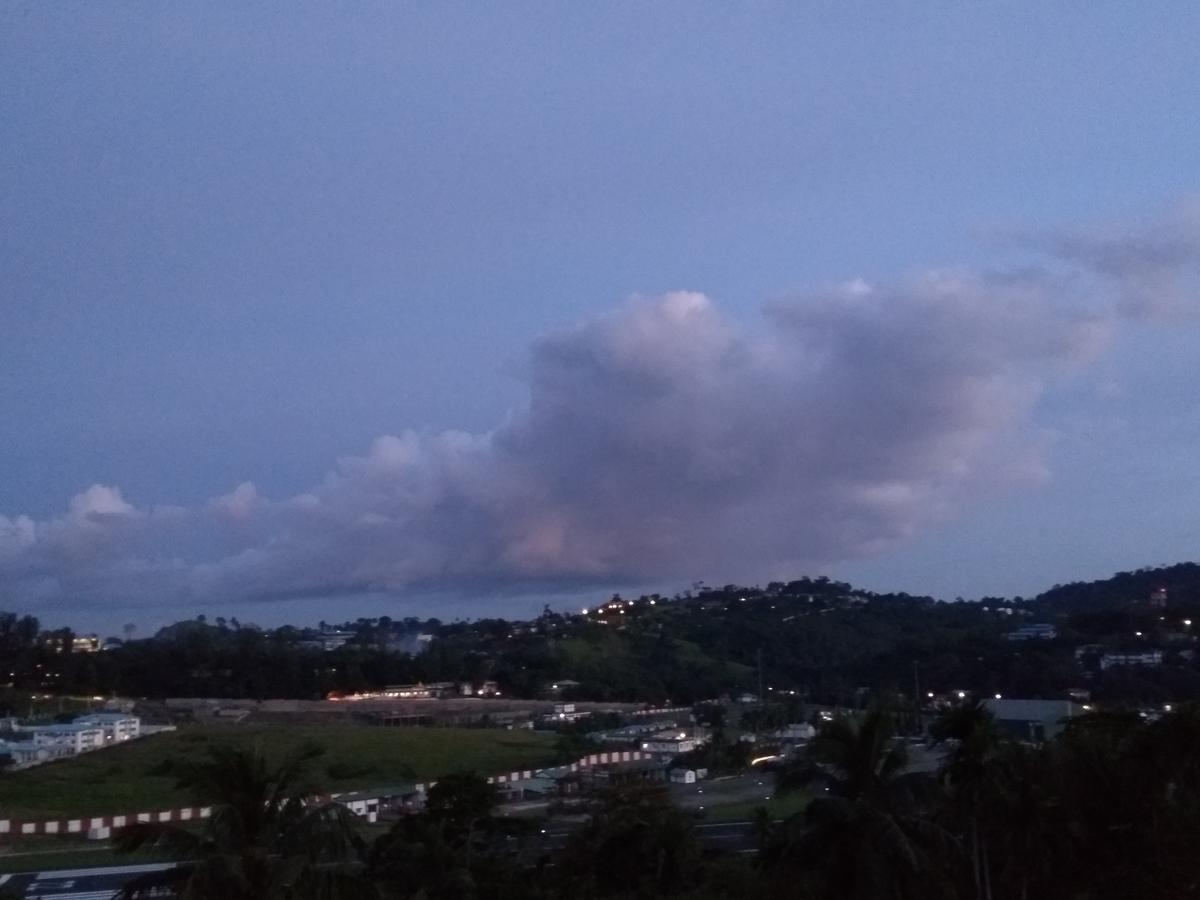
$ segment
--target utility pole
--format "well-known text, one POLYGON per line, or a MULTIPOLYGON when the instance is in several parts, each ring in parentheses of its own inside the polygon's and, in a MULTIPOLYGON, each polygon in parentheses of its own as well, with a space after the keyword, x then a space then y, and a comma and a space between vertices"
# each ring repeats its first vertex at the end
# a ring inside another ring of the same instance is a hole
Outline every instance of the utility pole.
POLYGON ((760 647, 757 654, 758 670, 758 693, 760 706, 764 703, 763 678, 763 654, 761 646, 760 647))
POLYGON ((920 692, 919 673, 919 662, 914 659, 913 666, 915 715, 916 733, 919 737, 923 730, 922 723, 921 698, 920 692))

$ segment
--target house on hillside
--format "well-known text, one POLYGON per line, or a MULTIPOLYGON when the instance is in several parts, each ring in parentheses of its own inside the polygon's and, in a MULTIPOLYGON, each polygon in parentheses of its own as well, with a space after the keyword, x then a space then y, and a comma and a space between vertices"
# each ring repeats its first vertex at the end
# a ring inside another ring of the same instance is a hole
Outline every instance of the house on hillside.
POLYGON ((1163 659, 1163 654, 1161 650, 1150 650, 1148 651, 1126 652, 1113 652, 1103 654, 1100 658, 1100 669, 1105 670, 1118 667, 1156 667, 1161 666, 1163 659))
POLYGON ((1037 623, 1023 626, 1005 635, 1006 639, 1010 641, 1051 640, 1057 637, 1057 629, 1053 624, 1045 623, 1037 623))

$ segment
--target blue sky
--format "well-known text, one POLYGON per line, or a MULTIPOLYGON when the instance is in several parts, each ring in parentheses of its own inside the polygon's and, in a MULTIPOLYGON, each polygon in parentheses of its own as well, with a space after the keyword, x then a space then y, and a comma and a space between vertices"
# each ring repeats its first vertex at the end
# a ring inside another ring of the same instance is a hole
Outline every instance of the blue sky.
POLYGON ((602 591, 820 570, 867 585, 947 596, 1034 592, 1056 582, 1195 556, 1199 491, 1191 471, 1200 432, 1189 256, 1169 313, 1129 314, 1106 266, 1062 250, 1057 237, 1118 235, 1136 249, 1195 233, 1195 173, 1200 170, 1200 11, 1182 4, 752 4, 296 4, 8 4, 0 17, 0 395, 0 604, 59 622, 159 621, 224 604, 267 621, 396 605, 406 611, 517 612, 602 591), (963 384, 992 379, 953 420, 926 418, 906 385, 904 411, 885 433, 869 401, 939 357, 918 321, 930 314, 930 271, 971 272, 938 339, 956 345, 953 327, 1006 335, 936 383, 961 400, 963 384), (926 351, 873 367, 849 352, 819 385, 802 380, 823 351, 811 338, 833 316, 840 349, 910 339, 926 351), (741 444, 714 423, 676 445, 628 411, 634 375, 667 392, 638 416, 689 424, 747 413, 741 444), (823 433, 851 448, 903 437, 913 467, 875 478, 892 454, 850 463, 812 449, 783 460, 767 448, 818 442, 823 433), (1106 322, 1104 347, 1084 352, 1027 346, 1021 328, 1071 332, 1081 303, 1106 322), (716 355, 689 355, 667 372, 629 371, 621 347, 640 328, 639 354, 673 359, 673 341, 698 339, 716 355), (995 297, 988 274, 1031 269, 1054 276, 1030 298, 995 297), (793 421, 789 396, 831 394, 862 408, 804 406, 804 425, 758 435, 756 422, 793 421), (567 438, 600 420, 629 439, 603 457, 567 438), (205 513, 247 481, 256 498, 234 529, 205 513), (271 555, 298 535, 321 569, 295 579, 293 557, 271 555), (856 278, 877 290, 876 306, 849 317, 842 308, 856 278), (1014 321, 965 314, 968 306, 1018 303, 1014 321), (332 512, 297 523, 288 513, 313 495, 332 512), (371 559, 353 528, 388 521, 371 559), (648 530, 632 546, 612 536, 634 518, 648 530), (397 457, 379 437, 417 435, 397 457), (649 464, 688 456, 684 476, 649 464), (580 376, 599 354, 611 364, 593 380, 580 376), (383 483, 355 481, 385 457, 383 483), (643 505, 611 496, 651 485, 643 505), (699 305, 661 299, 686 290, 707 298, 699 305), (1012 463, 1028 477, 987 477, 1012 463), (562 468, 551 483, 530 473, 562 468))

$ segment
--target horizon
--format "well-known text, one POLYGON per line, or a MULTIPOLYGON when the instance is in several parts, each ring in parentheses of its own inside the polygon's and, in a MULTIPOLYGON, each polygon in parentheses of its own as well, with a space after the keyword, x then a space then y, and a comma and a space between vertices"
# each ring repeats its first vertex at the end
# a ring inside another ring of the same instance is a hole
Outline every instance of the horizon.
POLYGON ((0 113, 15 137, 1 146, 0 411, 9 427, 0 459, 0 606, 44 621, 154 625, 202 614, 256 620, 506 616, 607 595, 822 574, 869 590, 939 597, 1030 596, 1061 584, 1198 556, 1200 398, 1192 386, 1200 307, 1200 98, 1178 88, 1200 80, 1191 42, 1200 10, 994 8, 750 12, 687 4, 451 9, 363 4, 344 17, 316 4, 289 9, 10 7, 0 10, 0 113))

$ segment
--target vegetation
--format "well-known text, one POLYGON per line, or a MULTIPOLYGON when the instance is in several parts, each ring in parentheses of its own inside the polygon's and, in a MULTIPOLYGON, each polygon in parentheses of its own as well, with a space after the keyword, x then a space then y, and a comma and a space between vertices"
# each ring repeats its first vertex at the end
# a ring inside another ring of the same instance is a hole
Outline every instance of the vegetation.
MULTIPOLYGON (((127 850, 172 848, 187 863, 173 876, 191 898, 374 896, 410 900, 565 900, 569 898, 711 898, 741 896, 811 900, 897 900, 942 897, 957 900, 1024 900, 1054 896, 1080 900, 1164 900, 1200 896, 1200 872, 1194 864, 1194 841, 1200 830, 1200 706, 1187 705, 1153 720, 1117 712, 1074 718, 1059 739, 1041 746, 1013 743, 995 729, 985 706, 970 701, 944 709, 930 730, 947 751, 938 772, 912 772, 891 711, 881 706, 827 723, 803 754, 777 770, 777 795, 800 798, 797 808, 781 821, 763 812, 754 825, 759 850, 750 857, 706 849, 692 818, 675 807, 663 787, 637 783, 603 793, 590 818, 562 843, 530 821, 499 817, 496 790, 477 775, 461 771, 440 779, 423 812, 403 816, 368 846, 355 836, 341 813, 313 800, 321 767, 303 747, 277 765, 254 749, 211 747, 200 761, 180 767, 182 788, 217 798, 217 812, 201 833, 144 825, 124 831, 119 842, 127 850)), ((150 885, 134 884, 129 897, 150 885)))
POLYGON ((370 898, 376 895, 374 884, 367 876, 363 845, 345 808, 335 803, 314 801, 318 788, 310 778, 312 763, 322 754, 318 748, 300 747, 275 765, 259 747, 212 746, 205 761, 173 764, 181 789, 190 792, 195 801, 213 803, 213 814, 198 830, 160 823, 137 823, 117 831, 117 847, 128 854, 148 850, 173 855, 179 866, 134 878, 122 893, 123 900, 161 896, 164 889, 185 900, 299 900, 303 898, 370 898))
POLYGON ((70 654, 70 631, 42 632, 33 618, 0 614, 0 712, 21 715, 37 712, 42 694, 52 694, 50 713, 64 695, 93 695, 323 698, 330 693, 376 689, 390 683, 495 680, 507 696, 543 696, 555 682, 567 681, 562 698, 690 703, 745 691, 792 691, 808 701, 861 707, 878 693, 909 684, 916 663, 923 687, 940 693, 962 690, 1010 696, 1052 696, 1085 683, 1098 701, 1161 703, 1200 695, 1200 661, 1194 657, 1191 620, 1200 632, 1200 565, 1190 564, 1120 573, 1106 581, 1058 586, 1035 598, 985 598, 977 603, 949 603, 903 594, 877 594, 824 578, 769 583, 766 587, 703 587, 672 597, 614 598, 582 615, 547 611, 530 622, 363 619, 336 626, 351 637, 346 645, 331 651, 319 649, 316 630, 284 627, 269 632, 231 620, 180 622, 145 640, 110 639, 111 651, 70 654), (1090 646, 1113 650, 1158 649, 1164 654, 1161 667, 1100 669, 1097 656, 1075 651, 1090 646), (1058 635, 1050 640, 1014 642, 1004 639, 1015 627, 1035 622, 1054 624, 1058 635), (1152 606, 1149 597, 1163 590, 1166 598, 1152 606))
POLYGON ((430 780, 463 766, 490 773, 549 763, 555 754, 554 738, 525 731, 436 728, 388 728, 333 723, 282 727, 236 725, 185 726, 178 730, 0 777, 0 810, 13 819, 35 819, 133 812, 187 805, 190 794, 178 788, 176 773, 163 760, 195 762, 205 759, 213 746, 260 747, 271 758, 279 759, 303 745, 316 743, 328 749, 319 762, 323 784, 331 790, 342 791, 371 786, 430 780))

